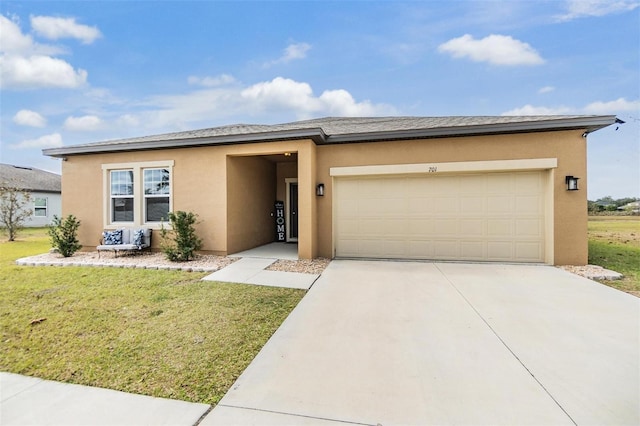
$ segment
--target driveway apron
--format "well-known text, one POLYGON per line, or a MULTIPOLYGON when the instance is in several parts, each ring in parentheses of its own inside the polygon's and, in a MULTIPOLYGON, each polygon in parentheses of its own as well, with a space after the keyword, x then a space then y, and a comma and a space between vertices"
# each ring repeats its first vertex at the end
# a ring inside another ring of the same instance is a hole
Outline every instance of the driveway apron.
POLYGON ((638 299, 552 267, 540 266, 334 260, 304 298, 212 412, 203 420, 202 425, 243 424, 335 424, 339 422, 376 425, 411 424, 635 424, 640 423, 638 299))

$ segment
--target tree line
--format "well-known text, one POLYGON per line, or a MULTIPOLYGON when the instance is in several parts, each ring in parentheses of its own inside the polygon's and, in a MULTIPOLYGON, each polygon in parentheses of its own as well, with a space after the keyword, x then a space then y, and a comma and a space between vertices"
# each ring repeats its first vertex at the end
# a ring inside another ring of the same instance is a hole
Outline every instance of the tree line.
MULTIPOLYGON (((632 207, 624 207, 629 204, 635 202, 640 201, 640 198, 630 197, 615 199, 610 196, 606 196, 598 199, 594 201, 588 200, 588 211, 592 213, 603 212, 612 212, 621 210, 629 210, 629 214, 635 209, 632 207)), ((636 206, 635 208, 636 212, 638 209, 636 206)))

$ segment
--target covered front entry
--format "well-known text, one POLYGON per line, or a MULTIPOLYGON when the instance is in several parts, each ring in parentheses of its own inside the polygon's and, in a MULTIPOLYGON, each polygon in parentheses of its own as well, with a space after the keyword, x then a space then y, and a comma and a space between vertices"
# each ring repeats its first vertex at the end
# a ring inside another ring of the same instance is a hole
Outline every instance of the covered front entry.
POLYGON ((273 154, 227 156, 227 254, 233 254, 265 245, 277 241, 281 241, 289 243, 298 241, 299 214, 298 209, 298 156, 296 152, 285 152, 273 154), (278 219, 285 219, 286 223, 279 224, 278 219), (282 231, 277 227, 284 227, 282 231))
POLYGON ((482 173, 432 173, 355 176, 342 176, 334 178, 334 237, 336 257, 422 259, 517 262, 545 262, 545 235, 548 228, 547 201, 547 172, 542 170, 482 173))

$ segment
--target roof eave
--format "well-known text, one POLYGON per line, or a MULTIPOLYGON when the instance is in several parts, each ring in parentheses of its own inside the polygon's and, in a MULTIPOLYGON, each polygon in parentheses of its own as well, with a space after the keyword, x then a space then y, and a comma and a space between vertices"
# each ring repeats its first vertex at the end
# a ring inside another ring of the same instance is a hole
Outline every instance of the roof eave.
POLYGON ((582 130, 587 134, 621 121, 614 115, 609 116, 598 116, 558 119, 539 121, 460 126, 442 127, 427 129, 405 130, 386 132, 365 133, 329 136, 325 144, 363 142, 381 140, 420 139, 503 134, 571 130, 582 130))
POLYGON ((421 139, 519 133, 571 130, 581 130, 587 134, 621 121, 614 115, 607 116, 585 116, 561 118, 553 118, 542 120, 429 128, 423 129, 369 132, 327 136, 321 128, 315 128, 208 137, 145 141, 121 143, 102 143, 56 148, 44 149, 42 154, 53 157, 64 157, 70 155, 76 155, 131 151, 165 149, 203 146, 212 145, 226 145, 304 139, 310 139, 317 145, 405 139, 421 139))
POLYGON ((223 145, 253 143, 279 141, 305 139, 310 139, 317 144, 325 143, 327 137, 323 130, 318 128, 291 131, 280 131, 264 133, 244 134, 210 137, 147 141, 117 144, 103 143, 56 148, 42 149, 43 154, 52 157, 64 157, 68 155, 76 155, 131 151, 165 149, 217 145, 223 145))

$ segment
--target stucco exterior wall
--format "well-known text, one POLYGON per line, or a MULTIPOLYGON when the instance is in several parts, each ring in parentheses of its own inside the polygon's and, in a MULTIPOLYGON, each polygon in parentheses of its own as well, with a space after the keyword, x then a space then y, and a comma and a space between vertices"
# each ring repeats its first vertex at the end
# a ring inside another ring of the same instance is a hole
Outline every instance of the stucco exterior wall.
MULTIPOLYGON (((202 147, 70 156, 62 164, 62 190, 64 194, 62 205, 62 215, 73 214, 82 222, 79 231, 79 239, 85 250, 92 250, 99 242, 103 228, 117 228, 104 222, 104 212, 108 207, 108 198, 104 186, 103 164, 148 162, 173 160, 171 188, 173 210, 191 211, 197 214, 199 222, 196 227, 198 234, 203 240, 203 250, 217 254, 233 253, 227 247, 228 237, 227 216, 233 216, 243 203, 236 203, 233 209, 228 210, 227 165, 227 156, 252 158, 251 157, 297 151, 301 141, 278 142, 240 145, 208 146, 202 147)), ((148 225, 155 230, 152 239, 152 248, 156 249, 160 248, 159 225, 148 225)), ((247 195, 260 196, 262 185, 252 185, 247 195)), ((237 165, 251 174, 253 162, 249 159, 246 163, 241 161, 237 165)), ((275 183, 274 181, 270 204, 271 212, 275 195, 275 183)), ((272 173, 275 182, 275 167, 272 173)), ((268 229, 273 232, 273 226, 268 229)))
POLYGON ((275 229, 274 217, 270 216, 273 210, 276 193, 276 165, 256 155, 248 157, 227 157, 227 249, 229 253, 234 253, 269 243, 274 241, 275 229))
MULTIPOLYGON (((553 228, 555 264, 583 264, 587 263, 586 158, 586 139, 582 137, 582 130, 519 134, 316 146, 311 140, 300 140, 117 153, 69 156, 63 164, 62 186, 64 195, 62 213, 76 215, 82 222, 79 232, 80 241, 87 248, 95 247, 105 226, 103 213, 109 200, 103 187, 103 164, 173 160, 172 179, 173 210, 191 211, 199 215, 198 233, 204 240, 203 250, 226 255, 266 240, 267 232, 274 240, 271 213, 275 199, 284 200, 284 178, 297 176, 299 187, 299 254, 300 258, 333 257, 332 196, 332 179, 329 174, 330 167, 549 158, 558 158, 558 167, 551 172, 553 192, 553 228), (286 152, 297 153, 298 162, 277 165, 258 157, 286 152), (579 191, 566 191, 565 175, 581 177, 579 191), (325 195, 321 197, 314 195, 317 183, 325 183, 325 195)), ((153 247, 159 247, 158 233, 154 233, 153 247)))
POLYGON ((276 200, 282 201, 284 202, 286 198, 286 179, 293 178, 297 178, 297 162, 282 162, 276 164, 277 172, 277 185, 276 200))
POLYGON ((317 181, 325 184, 325 196, 318 199, 318 256, 333 258, 332 205, 332 179, 329 173, 331 167, 372 165, 429 163, 547 158, 558 158, 558 167, 553 171, 554 237, 555 264, 586 264, 588 255, 587 234, 586 184, 581 183, 580 191, 566 191, 565 175, 586 177, 586 139, 582 137, 582 131, 551 132, 455 138, 418 140, 317 146, 317 181))

